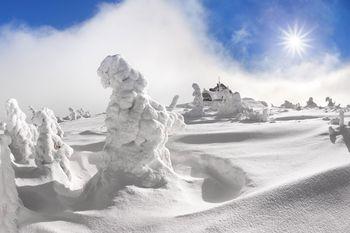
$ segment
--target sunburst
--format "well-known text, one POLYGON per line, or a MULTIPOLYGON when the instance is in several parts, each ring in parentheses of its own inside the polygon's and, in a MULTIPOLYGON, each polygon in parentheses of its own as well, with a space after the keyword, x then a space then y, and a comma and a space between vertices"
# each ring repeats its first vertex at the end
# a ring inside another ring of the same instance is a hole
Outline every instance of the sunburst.
POLYGON ((305 31, 304 27, 299 27, 296 23, 293 27, 289 26, 288 26, 287 30, 281 30, 282 34, 281 38, 282 42, 280 43, 284 48, 290 55, 294 56, 299 55, 297 56, 302 57, 305 53, 307 49, 311 47, 310 43, 311 41, 310 37, 311 30, 305 31))

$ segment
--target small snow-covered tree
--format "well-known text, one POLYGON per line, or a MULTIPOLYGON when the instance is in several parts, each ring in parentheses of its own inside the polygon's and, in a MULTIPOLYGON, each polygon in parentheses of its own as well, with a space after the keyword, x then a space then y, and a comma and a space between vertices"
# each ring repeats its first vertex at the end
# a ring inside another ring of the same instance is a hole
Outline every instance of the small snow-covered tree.
POLYGON ((204 110, 203 112, 204 106, 203 99, 200 87, 199 86, 197 83, 193 83, 192 86, 192 87, 194 90, 192 95, 194 96, 194 99, 192 103, 193 106, 191 110, 185 114, 186 116, 191 117, 200 117, 204 115, 204 110))
POLYGON ((222 94, 222 100, 218 107, 218 114, 219 116, 228 117, 232 117, 242 112, 243 107, 242 106, 242 102, 240 94, 238 92, 232 93, 230 89, 226 88, 228 89, 221 90, 222 94))
POLYGON ((26 121, 26 116, 18 106, 17 100, 13 99, 9 99, 6 104, 6 127, 5 134, 9 135, 12 141, 9 147, 10 147, 11 151, 14 156, 17 163, 28 163, 28 159, 33 153, 34 146, 38 135, 37 131, 34 125, 28 124, 26 121))
POLYGON ((20 206, 18 195, 15 183, 15 175, 13 170, 10 156, 11 152, 8 146, 11 144, 11 138, 6 135, 1 135, 0 138, 0 233, 13 233, 18 232, 17 226, 17 222, 18 214, 20 206))
POLYGON ((69 166, 69 159, 73 153, 73 149, 68 145, 64 143, 61 137, 57 134, 57 130, 55 126, 55 121, 52 117, 51 112, 44 109, 36 112, 34 120, 35 124, 38 125, 39 136, 35 148, 35 161, 39 168, 40 167, 46 164, 50 164, 56 162, 60 164, 60 166, 69 179, 71 179, 71 174, 69 166))
POLYGON ((307 100, 307 104, 306 107, 311 108, 317 108, 318 107, 316 103, 314 102, 313 97, 310 97, 308 101, 307 100))
POLYGON ((170 113, 166 111, 165 107, 150 98, 146 93, 145 88, 147 83, 144 77, 137 71, 130 67, 124 59, 119 55, 105 57, 98 70, 98 74, 101 78, 102 85, 106 88, 111 87, 113 90, 112 95, 106 112, 107 116, 105 121, 108 132, 104 149, 106 156, 106 167, 104 173, 122 172, 131 176, 135 179, 136 184, 145 187, 153 187, 163 185, 166 181, 166 174, 173 172, 169 151, 165 146, 168 139, 168 133, 175 127, 181 125, 178 121, 183 121, 179 114, 172 112, 170 113))
POLYGON ((76 120, 80 118, 79 116, 81 116, 76 112, 78 111, 76 111, 71 107, 69 107, 69 113, 70 111, 69 118, 71 120, 76 120))

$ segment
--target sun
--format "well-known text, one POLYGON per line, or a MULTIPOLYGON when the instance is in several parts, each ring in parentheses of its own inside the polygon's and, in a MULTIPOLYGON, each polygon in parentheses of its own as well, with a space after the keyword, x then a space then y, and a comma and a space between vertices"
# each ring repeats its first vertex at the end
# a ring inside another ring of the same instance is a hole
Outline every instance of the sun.
POLYGON ((289 26, 288 26, 287 30, 281 30, 282 34, 281 40, 283 41, 280 43, 288 53, 289 54, 293 56, 297 56, 302 57, 305 53, 307 49, 311 47, 310 43, 311 39, 309 37, 311 31, 306 31, 305 32, 304 27, 299 27, 296 23, 293 27, 289 26))

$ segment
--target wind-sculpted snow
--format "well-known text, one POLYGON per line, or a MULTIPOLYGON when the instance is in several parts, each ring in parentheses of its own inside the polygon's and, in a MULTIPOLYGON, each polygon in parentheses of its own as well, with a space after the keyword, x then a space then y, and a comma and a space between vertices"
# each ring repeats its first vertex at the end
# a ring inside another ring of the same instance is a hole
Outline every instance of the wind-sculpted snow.
POLYGON ((340 127, 334 128, 331 126, 329 126, 329 131, 330 139, 332 143, 336 143, 337 141, 337 137, 341 135, 342 137, 342 141, 344 142, 347 147, 349 152, 350 152, 350 128, 345 125, 344 116, 344 112, 341 110, 339 113, 339 118, 335 118, 339 120, 338 121, 339 126, 340 127))
POLYGON ((37 125, 41 125, 42 123, 42 117, 44 113, 50 119, 47 123, 50 128, 54 134, 55 134, 61 138, 63 138, 64 132, 58 122, 58 120, 53 111, 53 110, 50 109, 45 107, 40 111, 34 111, 34 113, 32 119, 33 124, 37 125))
POLYGON ((168 139, 168 133, 183 125, 183 119, 176 112, 167 112, 165 107, 153 100, 146 94, 145 89, 147 83, 145 78, 137 71, 130 67, 120 55, 106 56, 98 70, 98 74, 101 78, 102 85, 106 88, 112 88, 113 92, 107 110, 107 114, 105 122, 108 132, 104 149, 106 153, 107 172, 109 170, 117 172, 122 171, 136 178, 140 186, 149 187, 159 186, 165 184, 167 174, 173 172, 169 150, 164 146, 168 139))
POLYGON ((11 160, 10 156, 11 152, 8 146, 11 142, 11 138, 6 135, 1 135, 0 138, 0 233, 13 233, 18 232, 17 225, 17 221, 20 204, 19 203, 18 195, 15 183, 15 175, 14 171, 12 167, 11 160))
POLYGON ((61 137, 58 133, 57 122, 52 116, 54 116, 53 112, 46 108, 35 113, 35 122, 38 126, 39 136, 35 148, 35 161, 39 168, 46 164, 58 163, 66 175, 69 180, 71 179, 71 174, 69 166, 69 159, 73 152, 73 149, 68 145, 63 142, 61 137))
POLYGON ((186 112, 185 116, 190 117, 200 117, 204 115, 204 110, 203 112, 204 106, 203 99, 201 90, 198 84, 193 82, 192 87, 194 90, 193 94, 192 94, 194 98, 193 103, 192 102, 193 106, 192 109, 188 112, 186 112))
POLYGON ((10 147, 11 151, 14 156, 17 163, 28 163, 28 159, 33 155, 34 146, 38 135, 37 131, 34 125, 28 124, 26 121, 26 116, 23 112, 18 105, 17 100, 13 99, 9 99, 6 103, 6 128, 5 133, 10 136, 12 141, 9 147, 10 147))
POLYGON ((219 104, 218 113, 219 116, 230 117, 232 117, 236 115, 241 112, 242 112, 243 108, 242 107, 242 102, 240 94, 238 92, 234 93, 233 93, 227 88, 228 89, 221 90, 223 98, 222 97, 222 102, 219 104))

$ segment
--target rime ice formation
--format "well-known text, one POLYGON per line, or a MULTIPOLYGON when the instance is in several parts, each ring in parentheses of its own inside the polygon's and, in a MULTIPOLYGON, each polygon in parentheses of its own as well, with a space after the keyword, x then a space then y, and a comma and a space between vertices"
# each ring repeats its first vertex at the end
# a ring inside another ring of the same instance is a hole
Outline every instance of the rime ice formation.
POLYGON ((33 154, 34 145, 36 141, 38 133, 35 126, 31 125, 26 122, 26 116, 19 107, 17 101, 14 99, 9 99, 6 104, 6 127, 5 134, 9 135, 12 141, 9 146, 11 151, 14 156, 17 163, 28 163, 28 160, 33 154))
POLYGON ((68 145, 64 143, 59 135, 58 135, 56 126, 57 122, 52 116, 53 111, 47 111, 50 110, 46 108, 35 113, 35 122, 38 126, 39 136, 37 143, 35 147, 35 155, 36 153, 35 161, 39 168, 40 166, 47 164, 51 164, 57 162, 60 166, 66 175, 69 180, 71 177, 71 173, 69 167, 69 159, 73 153, 73 149, 68 145))
POLYGON ((69 107, 69 112, 70 112, 69 116, 69 120, 76 120, 80 118, 80 115, 76 112, 78 111, 76 111, 71 107, 69 107))
POLYGON ((308 101, 307 102, 306 107, 311 108, 317 108, 318 107, 316 103, 314 102, 313 97, 310 97, 308 101))
POLYGON ((232 93, 229 89, 226 89, 222 90, 222 100, 218 108, 218 115, 223 116, 234 116, 241 112, 242 112, 242 102, 240 94, 238 92, 232 93))
POLYGON ((168 110, 171 111, 176 107, 179 97, 179 95, 175 95, 172 100, 171 104, 168 106, 168 110))
POLYGON ((111 87, 113 91, 107 110, 107 114, 105 122, 108 131, 104 150, 107 156, 107 167, 104 172, 121 172, 136 179, 136 184, 145 187, 153 187, 163 185, 166 181, 166 174, 173 171, 169 150, 165 147, 168 137, 168 133, 175 127, 179 125, 178 122, 182 120, 177 113, 168 113, 165 108, 152 99, 145 93, 146 81, 140 73, 129 66, 125 60, 119 55, 105 57, 98 70, 98 74, 101 78, 102 85, 106 88, 111 87))
POLYGON ((54 134, 55 134, 61 138, 63 138, 64 134, 64 132, 61 127, 60 127, 58 118, 55 115, 54 111, 50 109, 45 107, 40 111, 35 111, 32 118, 32 122, 36 125, 40 125, 42 120, 42 116, 43 112, 51 119, 48 124, 54 134))
POLYGON ((332 143, 335 143, 337 139, 337 136, 341 135, 343 139, 343 140, 347 147, 349 152, 350 152, 350 128, 345 125, 344 118, 344 112, 341 110, 339 113, 339 127, 338 127, 334 129, 331 125, 329 128, 329 133, 330 139, 332 143))
POLYGON ((76 111, 78 115, 78 118, 90 118, 91 116, 90 112, 89 111, 85 111, 83 108, 81 108, 76 111))
POLYGON ((328 97, 326 97, 326 102, 328 102, 327 106, 328 104, 328 107, 332 107, 331 108, 335 106, 335 102, 333 102, 332 98, 328 97))
POLYGON ((289 109, 301 110, 301 107, 299 103, 295 104, 292 103, 286 100, 285 101, 281 106, 281 107, 289 109))
POLYGON ((11 152, 8 146, 11 142, 11 138, 6 135, 1 135, 0 138, 0 233, 13 233, 18 232, 17 225, 17 217, 20 205, 19 202, 18 195, 15 183, 15 176, 14 171, 12 167, 11 160, 10 156, 11 152))
POLYGON ((204 115, 204 111, 203 110, 204 106, 203 99, 200 87, 199 86, 197 83, 193 83, 191 87, 195 90, 194 91, 192 95, 194 96, 193 105, 192 109, 188 112, 185 115, 189 117, 200 117, 204 115))
POLYGON ((269 109, 265 108, 261 110, 245 109, 244 108, 242 115, 241 113, 240 119, 241 121, 252 122, 268 122, 269 120, 269 115, 268 110, 269 109))

